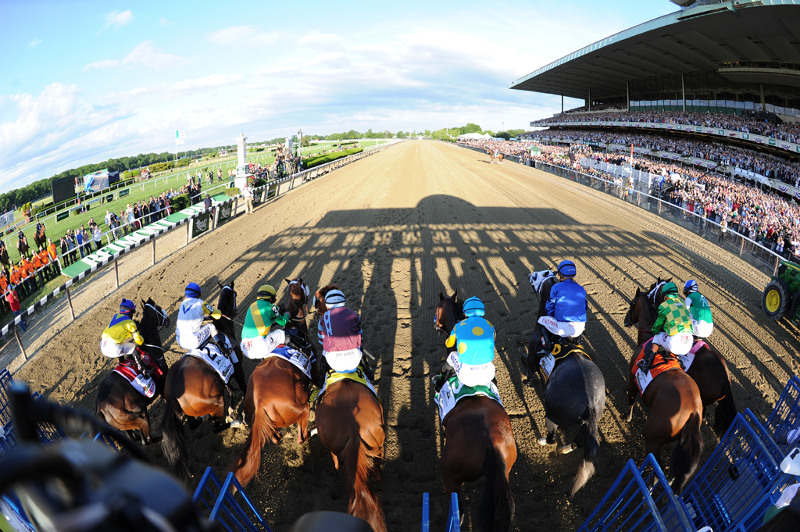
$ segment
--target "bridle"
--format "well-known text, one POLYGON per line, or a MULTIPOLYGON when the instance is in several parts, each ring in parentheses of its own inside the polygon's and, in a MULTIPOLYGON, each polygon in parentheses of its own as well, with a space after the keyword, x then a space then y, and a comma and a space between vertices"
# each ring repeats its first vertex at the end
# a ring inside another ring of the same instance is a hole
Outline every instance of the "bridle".
POLYGON ((144 307, 149 308, 155 312, 159 319, 158 320, 157 328, 160 331, 169 326, 170 320, 168 316, 165 311, 156 305, 149 303, 145 303, 144 307))

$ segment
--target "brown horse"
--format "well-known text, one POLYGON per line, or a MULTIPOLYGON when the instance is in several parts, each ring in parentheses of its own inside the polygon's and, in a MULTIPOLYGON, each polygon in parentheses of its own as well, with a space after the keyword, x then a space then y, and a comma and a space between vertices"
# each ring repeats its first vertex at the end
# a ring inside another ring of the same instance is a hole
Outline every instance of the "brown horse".
POLYGON ((46 229, 42 224, 35 233, 34 237, 34 241, 37 246, 38 250, 40 251, 46 248, 47 244, 46 229))
MULTIPOLYGON (((310 378, 296 366, 281 356, 270 356, 259 363, 251 375, 244 403, 245 420, 251 429, 247 439, 236 461, 229 469, 234 472, 243 487, 256 475, 260 465, 261 450, 268 439, 277 445, 283 436, 278 430, 298 423, 298 443, 302 444, 309 439, 308 422, 310 413, 309 394, 310 378)), ((304 284, 300 279, 289 283, 287 301, 293 327, 301 320, 304 325, 306 311, 304 284), (298 291, 293 292, 293 287, 300 288, 299 292, 304 297, 295 299, 298 291)), ((307 328, 295 341, 302 341, 306 345, 300 350, 314 363, 314 352, 307 340, 307 328)))
MULTIPOLYGON (((137 392, 125 378, 113 371, 99 384, 95 410, 98 416, 114 427, 128 432, 132 439, 138 435, 143 444, 151 444, 160 438, 151 438, 149 418, 147 408, 158 396, 163 395, 166 375, 155 369, 156 392, 150 399, 137 392)), ((143 302, 143 317, 136 325, 144 340, 144 350, 151 360, 163 359, 163 349, 159 331, 170 324, 169 316, 150 298, 143 302)))
MULTIPOLYGON (((514 512, 514 503, 509 484, 509 475, 517 456, 517 449, 509 416, 497 401, 482 395, 477 395, 459 400, 442 422, 445 440, 442 451, 441 467, 445 489, 449 493, 460 493, 463 483, 476 481, 485 475, 487 479, 478 509, 476 530, 510 530, 514 512)), ((455 291, 452 296, 439 295, 440 299, 435 312, 435 329, 449 335, 459 319, 464 317, 461 303, 455 291)))
MULTIPOLYGON (((321 443, 331 452, 336 470, 344 470, 349 498, 348 513, 368 522, 375 532, 384 532, 386 528, 384 514, 379 502, 370 485, 370 480, 380 480, 385 432, 382 406, 370 389, 355 380, 343 379, 330 384, 316 404, 316 424, 321 443)), ((338 286, 328 285, 315 292, 315 306, 321 319, 327 310, 324 300, 325 294, 338 286)))
MULTIPOLYGON (((703 446, 700 430, 703 407, 699 390, 694 380, 680 369, 666 371, 655 377, 645 389, 642 399, 651 411, 644 428, 645 446, 647 453, 652 453, 658 458, 664 445, 675 440, 679 441, 672 453, 670 469, 674 479, 672 486, 675 492, 679 493, 698 466, 703 446)), ((648 294, 637 289, 624 323, 651 323, 655 322, 654 308, 641 302, 648 294)), ((640 394, 632 371, 629 374, 629 385, 628 396, 630 409, 628 419, 630 423, 636 399, 640 394)), ((635 351, 628 370, 632 370, 640 349, 640 345, 635 351)), ((662 280, 658 280, 651 289, 652 291, 662 280)))
POLYGON ((488 149, 487 152, 490 156, 490 163, 493 164, 496 158, 498 160, 498 164, 502 164, 504 158, 504 154, 496 151, 492 149, 488 149))
MULTIPOLYGON (((688 375, 694 379, 699 389, 704 409, 710 405, 719 402, 715 411, 713 429, 716 435, 720 438, 726 432, 736 415, 736 408, 731 389, 730 374, 726 363, 721 354, 707 343, 696 352, 694 360, 688 370, 688 375)), ((654 335, 651 329, 653 322, 642 320, 643 311, 637 312, 640 317, 638 323, 631 320, 630 309, 624 321, 625 326, 636 325, 638 331, 637 338, 637 345, 642 345, 654 335)), ((648 305, 647 315, 654 319, 656 315, 655 306, 661 302, 661 295, 652 299, 648 297, 638 297, 641 293, 637 290, 637 305, 648 305)), ((659 278, 650 288, 648 292, 653 290, 663 281, 659 278)))
MULTIPOLYGON (((206 362, 196 357, 185 355, 172 366, 167 376, 164 396, 166 401, 166 405, 162 420, 162 450, 168 462, 174 467, 178 464, 183 468, 177 471, 190 475, 186 462, 186 450, 181 421, 183 414, 195 419, 188 421, 192 429, 198 426, 204 417, 211 417, 214 421, 214 431, 222 431, 232 426, 237 428, 241 422, 227 420, 229 396, 226 396, 226 385, 216 371, 206 362)), ((215 320, 215 327, 222 331, 226 324, 236 313, 236 293, 232 282, 221 289, 218 308, 224 316, 219 320, 215 320)))
POLYGON ((309 292, 308 286, 303 281, 301 277, 296 279, 284 279, 288 285, 288 289, 286 293, 286 300, 283 309, 290 314, 290 321, 293 327, 299 330, 307 339, 308 333, 308 327, 306 319, 309 313, 307 304, 309 292))

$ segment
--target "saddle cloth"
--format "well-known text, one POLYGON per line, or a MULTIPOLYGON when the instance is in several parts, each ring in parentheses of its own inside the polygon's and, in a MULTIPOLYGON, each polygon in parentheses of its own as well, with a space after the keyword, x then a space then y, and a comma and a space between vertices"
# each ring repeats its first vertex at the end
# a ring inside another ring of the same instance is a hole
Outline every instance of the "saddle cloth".
POLYGON ((302 371, 310 380, 311 377, 311 359, 304 354, 303 352, 281 344, 265 357, 265 359, 276 356, 285 359, 302 371))
MULTIPOLYGON (((113 371, 126 379, 137 392, 149 399, 154 396, 156 389, 156 384, 153 378, 142 374, 137 371, 130 361, 125 360, 116 365, 113 371)), ((146 356, 142 356, 143 362, 146 356)), ((149 356, 145 363, 149 362, 149 356)))
POLYGON ((311 401, 312 402, 320 400, 327 389, 329 387, 335 383, 345 379, 349 379, 364 385, 377 397, 377 393, 373 385, 364 373, 363 369, 359 366, 355 371, 347 373, 340 373, 333 370, 328 371, 325 382, 322 389, 319 392, 311 401))
POLYGON ((482 395, 497 401, 502 407, 503 405, 498 389, 492 381, 488 385, 470 386, 463 385, 455 375, 446 381, 439 392, 435 394, 434 399, 439 409, 440 421, 443 423, 448 414, 460 400, 470 396, 482 395))
POLYGON ((557 341, 553 347, 552 352, 542 358, 539 363, 545 378, 545 385, 549 380, 549 378, 558 362, 562 360, 572 353, 581 354, 591 360, 591 358, 585 351, 581 345, 577 344, 571 344, 563 345, 557 341))
POLYGON ((680 370, 681 366, 677 359, 673 357, 665 358, 662 352, 659 351, 654 357, 652 365, 647 373, 638 367, 638 362, 644 358, 646 351, 650 349, 651 342, 647 341, 641 348, 634 362, 632 370, 638 388, 642 395, 651 381, 664 372, 672 370, 680 370))
POLYGON ((690 352, 684 355, 679 355, 678 358, 680 364, 682 368, 687 373, 693 362, 697 352, 704 347, 708 347, 708 344, 704 340, 700 339, 695 342, 695 343, 691 349, 690 352))
POLYGON ((214 369, 219 374, 226 386, 233 372, 233 364, 230 359, 224 356, 218 347, 213 344, 206 344, 203 348, 191 350, 183 356, 192 356, 201 359, 214 369))

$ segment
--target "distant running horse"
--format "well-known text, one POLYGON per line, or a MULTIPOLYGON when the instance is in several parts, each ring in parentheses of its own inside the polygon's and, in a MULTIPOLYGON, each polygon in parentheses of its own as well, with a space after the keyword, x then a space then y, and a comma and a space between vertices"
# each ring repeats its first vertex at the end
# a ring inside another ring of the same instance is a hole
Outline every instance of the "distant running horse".
POLYGON ((498 151, 499 150, 488 149, 487 152, 490 156, 490 163, 493 164, 496 158, 498 160, 498 164, 502 164, 502 163, 504 159, 504 154, 498 151))
MULTIPOLYGON (((485 395, 478 394, 460 399, 445 417, 442 423, 445 441, 442 450, 441 467, 445 490, 449 493, 460 493, 463 482, 476 482, 485 475, 486 481, 477 512, 476 529, 483 531, 510 529, 514 513, 514 502, 509 483, 509 475, 517 457, 517 449, 509 416, 499 402, 485 395)), ((434 322, 436 330, 448 337, 458 321, 464 317, 462 304, 454 291, 452 296, 439 295, 440 300, 435 311, 434 322)))
MULTIPOLYGON (((380 480, 385 436, 384 421, 382 406, 373 392, 365 385, 351 378, 342 378, 338 380, 330 380, 325 391, 318 400, 316 407, 316 424, 321 443, 331 452, 336 469, 344 471, 349 497, 348 513, 366 520, 375 532, 386 532, 384 513, 377 497, 370 485, 370 480, 380 480)), ((327 292, 338 286, 328 285, 315 292, 315 304, 320 320, 327 310, 324 299, 327 292)))
MULTIPOLYGON (((149 417, 147 408, 159 396, 163 395, 166 376, 155 364, 151 364, 156 387, 155 393, 150 399, 134 389, 133 385, 121 375, 113 371, 101 382, 98 388, 95 410, 98 416, 114 427, 128 432, 129 436, 140 439, 143 444, 150 444, 161 438, 151 438, 149 417)), ((136 325, 144 340, 143 349, 148 358, 153 361, 163 359, 163 349, 159 331, 170 324, 170 319, 162 309, 150 298, 143 302, 143 317, 136 325)))

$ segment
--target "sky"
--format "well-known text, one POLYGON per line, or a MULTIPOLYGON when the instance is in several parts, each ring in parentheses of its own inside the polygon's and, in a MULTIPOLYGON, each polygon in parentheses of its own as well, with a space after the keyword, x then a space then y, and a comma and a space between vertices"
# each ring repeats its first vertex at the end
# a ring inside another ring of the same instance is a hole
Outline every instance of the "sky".
MULTIPOLYGON (((351 130, 425 131, 476 123, 487 130, 529 129, 529 122, 561 111, 561 97, 508 89, 515 80, 594 41, 678 9, 669 0, 631 0, 423 1, 269 2, 141 1, 125 3, 83 0, 4 0, 0 10, 0 194, 81 165, 150 152, 175 152, 175 131, 185 131, 185 149, 232 144, 241 132, 252 142, 297 134, 327 134, 351 130)), ((566 109, 584 104, 580 100, 566 100, 566 109)))

